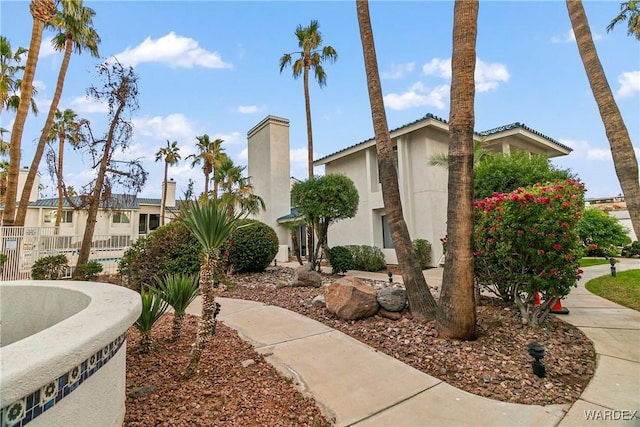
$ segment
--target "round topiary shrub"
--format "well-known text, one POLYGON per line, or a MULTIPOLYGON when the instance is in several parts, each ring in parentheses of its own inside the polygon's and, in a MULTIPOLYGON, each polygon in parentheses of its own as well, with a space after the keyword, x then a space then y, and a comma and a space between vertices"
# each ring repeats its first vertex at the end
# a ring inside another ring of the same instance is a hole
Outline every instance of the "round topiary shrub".
POLYGON ((344 273, 355 268, 353 257, 350 250, 343 246, 335 246, 329 249, 329 260, 332 267, 332 274, 344 273))
POLYGON ((155 278, 173 274, 195 274, 199 272, 200 266, 200 245, 190 231, 177 222, 172 222, 153 231, 149 235, 139 238, 124 254, 118 265, 118 273, 127 287, 139 291, 142 284, 155 285, 155 278))
POLYGON ((228 250, 228 263, 230 270, 235 272, 242 271, 256 272, 265 270, 268 265, 273 261, 278 251, 278 238, 274 230, 268 225, 262 222, 255 220, 245 220, 245 222, 231 234, 231 244, 228 250))

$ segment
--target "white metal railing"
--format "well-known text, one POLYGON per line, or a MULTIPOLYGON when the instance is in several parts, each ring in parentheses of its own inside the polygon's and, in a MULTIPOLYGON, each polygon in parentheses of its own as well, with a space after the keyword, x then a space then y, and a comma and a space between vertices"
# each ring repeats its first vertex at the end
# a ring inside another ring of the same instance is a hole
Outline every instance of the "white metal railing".
MULTIPOLYGON (((0 252, 6 255, 7 259, 0 274, 0 280, 9 280, 28 279, 33 265, 36 260, 46 256, 62 254, 66 255, 71 270, 75 267, 83 237, 82 235, 57 235, 55 227, 0 227, 0 252)), ((131 245, 134 240, 131 235, 93 235, 89 260, 99 261, 103 266, 103 273, 113 274, 117 273, 117 263, 124 253, 131 245)))

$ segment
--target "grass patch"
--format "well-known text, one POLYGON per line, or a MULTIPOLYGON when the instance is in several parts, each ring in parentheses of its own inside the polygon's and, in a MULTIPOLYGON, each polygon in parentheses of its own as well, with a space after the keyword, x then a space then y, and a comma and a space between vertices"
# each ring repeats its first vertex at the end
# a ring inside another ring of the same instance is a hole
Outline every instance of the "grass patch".
POLYGON ((588 267, 598 265, 610 264, 608 260, 604 258, 581 258, 580 261, 580 267, 588 267))
POLYGON ((640 270, 630 270, 622 272, 618 272, 614 278, 609 275, 593 279, 586 283, 586 289, 595 294, 616 303, 635 310, 640 311, 640 270))

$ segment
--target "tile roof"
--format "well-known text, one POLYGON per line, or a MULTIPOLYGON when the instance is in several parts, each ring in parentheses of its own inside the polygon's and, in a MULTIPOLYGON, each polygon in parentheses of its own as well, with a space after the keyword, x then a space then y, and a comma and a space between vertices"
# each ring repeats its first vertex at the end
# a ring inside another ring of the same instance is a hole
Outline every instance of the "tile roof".
MULTIPOLYGON (((572 149, 556 140, 541 133, 518 122, 516 122, 480 132, 473 132, 479 136, 487 136, 508 130, 517 128, 521 128, 548 140, 553 143, 571 151, 572 149)), ((396 132, 425 120, 432 119, 447 125, 449 125, 448 121, 431 113, 427 113, 426 115, 412 122, 406 124, 394 129, 390 130, 390 134, 396 132)), ((316 161, 321 161, 335 155, 373 140, 375 138, 371 138, 357 143, 315 160, 316 161)))

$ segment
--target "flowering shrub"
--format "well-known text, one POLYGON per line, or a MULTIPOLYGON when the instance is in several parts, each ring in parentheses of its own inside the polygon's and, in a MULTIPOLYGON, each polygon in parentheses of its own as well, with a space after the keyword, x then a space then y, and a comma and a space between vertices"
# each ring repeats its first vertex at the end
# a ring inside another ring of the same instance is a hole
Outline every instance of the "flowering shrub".
POLYGON ((474 234, 475 278, 477 284, 508 301, 514 301, 520 311, 523 323, 535 326, 543 320, 557 301, 569 294, 571 287, 575 285, 582 272, 579 268, 580 248, 577 225, 582 214, 584 186, 572 179, 518 189, 511 193, 498 194, 475 203, 474 234), (542 303, 536 306, 536 292, 540 295, 542 303))

